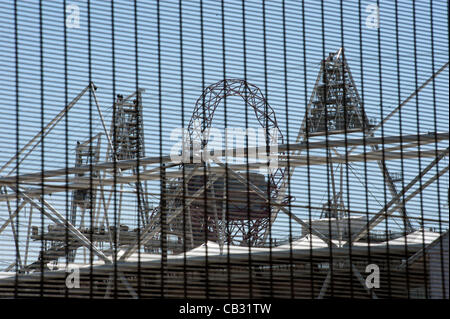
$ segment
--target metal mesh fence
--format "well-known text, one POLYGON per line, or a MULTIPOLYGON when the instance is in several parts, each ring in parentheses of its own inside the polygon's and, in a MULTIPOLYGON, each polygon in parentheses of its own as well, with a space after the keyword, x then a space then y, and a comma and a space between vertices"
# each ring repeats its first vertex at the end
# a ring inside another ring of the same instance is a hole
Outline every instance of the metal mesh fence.
POLYGON ((448 176, 448 107, 449 103, 448 42, 448 1, 208 1, 63 1, 7 1, 0 4, 1 55, 0 178, 0 298, 68 297, 73 298, 403 298, 449 299, 448 254, 449 193, 448 176))

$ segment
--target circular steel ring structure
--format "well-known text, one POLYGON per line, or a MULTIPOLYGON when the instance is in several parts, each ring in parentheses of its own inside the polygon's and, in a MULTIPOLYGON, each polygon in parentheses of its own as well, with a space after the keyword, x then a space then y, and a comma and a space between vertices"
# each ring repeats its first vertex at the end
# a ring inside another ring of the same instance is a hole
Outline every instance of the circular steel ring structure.
MULTIPOLYGON (((227 221, 214 219, 212 212, 223 214, 224 209, 216 207, 218 203, 214 200, 202 200, 194 201, 191 206, 191 218, 194 231, 195 242, 201 243, 206 230, 209 240, 220 241, 218 233, 223 232, 224 241, 235 244, 252 246, 261 243, 270 224, 271 206, 267 204, 267 200, 276 201, 283 183, 286 169, 277 167, 267 172, 267 182, 263 174, 247 173, 246 179, 261 190, 266 195, 266 199, 262 198, 248 190, 246 186, 234 178, 227 182, 227 194, 236 199, 227 204, 227 221), (239 199, 240 195, 247 192, 249 197, 247 205, 239 199)), ((200 146, 201 150, 205 150, 208 143, 210 130, 215 112, 224 98, 235 96, 241 97, 245 104, 245 110, 250 107, 253 109, 257 120, 263 129, 265 135, 266 149, 272 142, 284 143, 283 135, 278 125, 274 111, 261 91, 258 87, 242 79, 226 79, 206 87, 201 96, 197 99, 192 117, 187 128, 191 146, 200 146)), ((206 197, 222 197, 225 193, 225 182, 223 178, 219 178, 214 184, 206 197)), ((196 177, 190 180, 188 194, 192 193, 207 182, 196 177)))
MULTIPOLYGON (((273 130, 277 131, 280 143, 284 143, 283 135, 278 125, 275 112, 259 88, 243 79, 225 79, 207 87, 197 101, 190 121, 188 127, 189 136, 191 141, 200 141, 203 149, 208 142, 208 133, 212 123, 214 114, 222 99, 233 96, 239 96, 245 101, 245 106, 253 108, 257 120, 265 131, 266 137, 266 143, 274 138, 273 130), (199 123, 200 130, 195 129, 195 123, 199 123)), ((270 188, 270 195, 271 199, 277 198, 279 188, 280 188, 284 178, 285 168, 278 168, 269 174, 270 188)))

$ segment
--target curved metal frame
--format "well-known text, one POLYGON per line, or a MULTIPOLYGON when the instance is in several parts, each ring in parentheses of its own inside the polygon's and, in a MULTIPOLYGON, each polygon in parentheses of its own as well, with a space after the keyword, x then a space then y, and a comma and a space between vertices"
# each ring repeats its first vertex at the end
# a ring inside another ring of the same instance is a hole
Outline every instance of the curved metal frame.
MULTIPOLYGON (((225 79, 209 86, 204 90, 201 96, 197 99, 193 113, 188 126, 188 130, 191 141, 196 140, 200 141, 203 149, 208 142, 207 139, 209 135, 208 131, 211 127, 214 114, 222 99, 228 97, 235 96, 239 96, 244 100, 247 107, 252 107, 256 117, 261 126, 265 129, 266 137, 266 142, 273 138, 272 131, 273 129, 277 130, 282 143, 284 143, 283 135, 278 125, 274 110, 269 104, 261 90, 256 86, 242 79, 225 79), (194 128, 194 124, 197 120, 201 123, 201 130, 197 132, 194 128)), ((277 197, 278 191, 284 178, 285 168, 279 168, 269 175, 271 189, 270 193, 273 200, 277 197)))
MULTIPOLYGON (((283 135, 278 125, 274 110, 269 104, 263 93, 257 86, 242 79, 224 79, 205 88, 201 96, 197 99, 193 113, 187 129, 188 131, 191 145, 195 141, 200 142, 201 148, 204 149, 208 143, 209 133, 215 112, 223 98, 234 96, 239 96, 244 100, 246 108, 251 106, 259 123, 265 131, 266 137, 266 145, 275 138, 273 131, 276 130, 281 143, 284 143, 283 135), (200 123, 199 129, 195 126, 200 123)), ((227 235, 228 241, 233 241, 238 233, 242 233, 242 240, 241 244, 247 243, 253 245, 259 242, 266 230, 269 226, 272 207, 268 207, 269 216, 263 220, 249 221, 248 230, 245 230, 245 225, 235 221, 227 221, 227 235)), ((270 200, 275 200, 278 196, 279 191, 284 179, 286 167, 280 167, 268 174, 270 200)), ((209 225, 208 229, 214 228, 214 225, 209 225)), ((219 228, 214 231, 218 232, 219 228)))

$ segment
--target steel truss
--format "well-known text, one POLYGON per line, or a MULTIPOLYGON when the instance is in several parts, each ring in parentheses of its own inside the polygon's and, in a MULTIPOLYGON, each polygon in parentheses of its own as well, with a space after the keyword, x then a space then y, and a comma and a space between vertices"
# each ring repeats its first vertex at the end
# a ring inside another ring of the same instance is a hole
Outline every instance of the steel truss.
MULTIPOLYGON (((0 176, 0 202, 7 202, 9 216, 0 227, 0 234, 10 225, 15 240, 18 264, 9 265, 7 271, 16 267, 20 271, 39 270, 43 262, 66 256, 66 252, 82 246, 105 263, 111 263, 114 258, 124 262, 140 248, 171 247, 175 251, 182 249, 160 233, 173 233, 186 239, 180 246, 188 249, 197 245, 191 222, 200 216, 192 216, 191 204, 206 194, 215 205, 213 216, 200 226, 208 230, 221 245, 237 242, 257 246, 266 243, 271 227, 280 211, 331 246, 337 246, 328 237, 294 214, 286 206, 286 194, 288 182, 296 167, 310 165, 345 165, 351 162, 378 161, 393 198, 357 233, 345 243, 349 246, 360 240, 377 225, 396 211, 400 211, 408 232, 409 220, 403 205, 448 171, 447 165, 414 190, 414 186, 444 158, 448 155, 448 148, 435 151, 404 151, 422 145, 448 141, 448 132, 416 135, 375 137, 374 133, 439 74, 448 67, 448 62, 378 124, 371 123, 366 117, 342 49, 324 60, 300 130, 295 143, 278 145, 279 153, 278 169, 269 178, 269 192, 248 180, 246 170, 256 168, 256 164, 223 164, 216 156, 213 165, 201 163, 180 168, 179 163, 172 162, 170 156, 146 157, 143 150, 142 121, 142 99, 139 91, 116 101, 117 120, 108 132, 96 95, 96 87, 91 83, 15 155, 0 169, 0 173, 10 169, 6 175, 0 176), (15 175, 16 169, 63 118, 88 90, 93 94, 108 146, 106 161, 100 162, 96 148, 101 141, 92 142, 101 135, 79 145, 76 166, 27 174, 15 175), (254 193, 270 207, 270 216, 260 220, 231 223, 224 218, 224 210, 220 204, 230 200, 226 195, 216 196, 214 187, 217 180, 225 180, 224 175, 231 176, 254 193), (138 232, 112 228, 110 213, 112 188, 123 185, 134 185, 134 191, 140 198, 139 214, 144 222, 138 232), (430 157, 435 159, 401 190, 397 191, 385 163, 393 159, 430 157), (53 234, 61 244, 68 237, 71 245, 50 251, 46 256, 42 255, 39 263, 27 264, 29 241, 53 234), (165 203, 152 211, 151 217, 145 216, 150 212, 146 198, 148 191, 143 183, 148 180, 160 180, 166 184, 165 203), (45 200, 43 195, 68 191, 73 195, 71 218, 67 219, 45 200), (31 231, 32 210, 40 212, 60 227, 59 232, 35 234, 31 231), (17 216, 28 206, 30 214, 25 254, 20 249, 19 236, 15 233, 17 216), (76 212, 78 208, 93 210, 95 224, 90 226, 94 234, 85 232, 77 223, 76 212), (336 140, 310 141, 309 136, 327 136, 327 131, 338 134, 360 131, 364 134, 364 138, 348 138, 336 140), (192 193, 186 192, 190 180, 196 176, 203 176, 205 183, 192 193), (327 156, 308 156, 302 153, 306 149, 321 149, 327 151, 327 156), (77 199, 84 193, 92 206, 80 206, 77 199), (128 120, 124 110, 135 96, 137 102, 131 102, 130 110, 136 113, 128 120), (113 246, 125 248, 120 257, 111 255, 113 246), (358 146, 369 146, 372 150, 350 155, 358 146), (139 143, 123 142, 125 136, 138 137, 139 143), (109 242, 110 250, 102 250, 96 244, 109 242), (345 156, 336 151, 337 147, 347 147, 345 156), (82 155, 86 149, 91 155, 89 163, 82 155), (18 199, 15 211, 10 203, 18 199), (323 105, 332 105, 328 122, 328 108, 323 105), (327 82, 333 82, 328 92, 327 82), (136 122, 136 131, 131 125, 136 122)), ((191 141, 199 141, 204 151, 215 110, 223 99, 230 96, 242 96, 247 107, 252 107, 262 128, 279 130, 274 112, 257 87, 242 80, 222 80, 207 88, 197 101, 189 127, 191 141), (193 129, 193 122, 201 120, 201 134, 193 129)), ((235 149, 226 149, 220 154, 224 157, 250 153, 251 148, 244 148, 242 153, 235 149)), ((332 198, 334 204, 341 203, 341 192, 335 184, 332 198)))

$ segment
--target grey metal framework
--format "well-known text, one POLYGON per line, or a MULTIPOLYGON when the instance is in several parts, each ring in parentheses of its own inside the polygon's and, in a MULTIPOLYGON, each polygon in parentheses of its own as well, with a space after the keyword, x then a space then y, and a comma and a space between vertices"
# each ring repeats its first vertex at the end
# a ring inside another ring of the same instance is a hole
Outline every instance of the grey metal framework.
MULTIPOLYGON (((110 135, 112 138, 112 149, 108 147, 107 154, 111 161, 137 159, 145 156, 144 131, 142 111, 142 94, 143 90, 139 90, 124 98, 123 95, 119 94, 113 106, 113 118, 111 125, 110 135)), ((137 199, 137 211, 144 226, 149 218, 150 208, 147 193, 147 189, 146 184, 139 181, 134 182, 137 199)), ((132 169, 132 175, 137 175, 138 167, 132 169)))
MULTIPOLYGON (((376 125, 375 121, 370 121, 366 114, 355 83, 345 56, 344 48, 340 48, 337 52, 330 53, 326 59, 322 60, 320 70, 305 115, 306 122, 302 125, 304 139, 314 136, 326 136, 339 134, 346 138, 352 133, 359 132, 364 132, 366 136, 372 136, 376 125)), ((341 191, 337 191, 337 187, 335 183, 334 168, 330 152, 338 153, 336 148, 330 148, 327 152, 332 192, 331 197, 323 207, 327 211, 324 216, 329 217, 333 216, 340 217, 336 210, 339 206, 339 211, 345 211, 341 191)), ((384 161, 377 161, 392 197, 398 196, 395 182, 400 178, 393 179, 384 161)), ((402 215, 405 232, 410 232, 414 230, 408 217, 405 206, 399 208, 402 215)), ((372 151, 378 151, 378 145, 371 145, 372 151)), ((340 173, 342 177, 344 165, 340 165, 340 173)))
MULTIPOLYGON (((241 164, 225 164, 216 158, 213 163, 182 164, 172 161, 169 155, 145 157, 143 129, 141 89, 127 96, 118 95, 115 103, 113 120, 108 131, 96 94, 96 87, 92 82, 12 158, 0 170, 0 186, 0 201, 8 203, 9 217, 0 227, 0 233, 10 226, 15 240, 18 264, 9 265, 5 270, 10 271, 16 267, 25 276, 23 280, 36 281, 33 272, 48 271, 48 263, 64 257, 74 261, 76 248, 83 247, 99 261, 97 274, 103 281, 98 290, 100 295, 109 297, 111 272, 114 262, 119 261, 118 274, 129 296, 136 297, 135 283, 126 278, 136 269, 135 253, 143 247, 145 252, 164 255, 171 252, 174 257, 168 261, 175 273, 182 271, 177 254, 199 248, 207 241, 217 242, 220 252, 212 259, 219 278, 223 267, 225 245, 253 247, 262 268, 267 265, 267 251, 257 251, 272 244, 268 240, 271 228, 280 212, 302 227, 311 241, 315 238, 324 246, 316 250, 320 257, 307 261, 316 268, 331 254, 343 259, 351 248, 363 261, 366 251, 357 243, 367 239, 374 227, 398 211, 405 227, 403 236, 414 233, 404 205, 448 171, 448 167, 439 166, 439 171, 427 180, 422 180, 443 158, 448 157, 449 147, 431 151, 420 151, 415 147, 448 140, 448 132, 398 136, 374 137, 376 131, 448 66, 448 62, 444 65, 379 123, 371 123, 366 116, 342 48, 323 60, 297 139, 294 143, 287 144, 282 140, 278 146, 278 169, 265 180, 249 171, 260 166, 253 163, 241 164), (335 165, 340 165, 340 175, 346 163, 377 161, 392 198, 356 230, 336 239, 322 230, 319 225, 304 220, 291 212, 287 195, 289 181, 296 167, 328 164, 331 189, 330 196, 322 208, 322 217, 332 222, 348 218, 343 199, 343 187, 335 183, 335 165), (17 175, 13 166, 19 159, 19 165, 88 91, 92 94, 103 130, 88 141, 78 144, 76 148, 77 159, 75 165, 71 167, 17 175), (115 188, 131 185, 137 201, 137 212, 141 222, 141 228, 132 230, 121 224, 120 213, 116 223, 112 224, 110 201, 115 188), (394 183, 396 179, 388 172, 386 161, 401 158, 434 158, 417 176, 398 191, 394 183), (68 191, 73 194, 69 220, 41 195, 68 191), (160 180, 164 186, 160 205, 152 210, 149 205, 146 184, 150 180, 160 180), (27 207, 30 213, 26 243, 20 242, 14 232, 16 217, 27 207), (43 250, 38 260, 27 264, 29 240, 47 240, 52 244, 43 250), (37 211, 54 223, 47 232, 31 224, 32 211, 37 211), (103 134, 106 138, 108 150, 104 161, 100 161, 100 141, 103 134), (326 151, 326 156, 306 156, 305 149, 319 149, 326 151), (351 154, 359 146, 370 146, 370 151, 351 154), (228 196, 233 193, 245 198, 242 204, 228 196), (330 134, 336 135, 343 134, 345 138, 328 140, 330 134), (17 209, 13 210, 9 203, 18 198, 17 209), (363 133, 362 137, 349 138, 349 133, 363 133), (346 147, 346 154, 338 153, 338 147, 346 147), (90 221, 86 225, 85 211, 89 211, 90 221), (245 205, 247 195, 251 200, 251 206, 245 205), (234 209, 224 207, 228 204, 235 205, 234 209), (78 221, 78 209, 82 212, 78 221)), ((239 79, 226 79, 206 88, 196 104, 189 128, 191 144, 199 143, 198 153, 207 152, 208 134, 204 134, 211 126, 214 112, 223 98, 234 95, 242 96, 247 107, 252 107, 261 126, 278 130, 281 137, 274 112, 256 86, 239 79), (200 120, 200 131, 194 131, 195 120, 200 120)), ((330 270, 318 276, 323 280, 317 295, 320 299, 326 295, 332 274, 330 270)), ((346 260, 342 271, 352 271, 356 281, 362 283, 359 267, 346 260)), ((247 147, 242 155, 234 149, 223 149, 221 156, 248 156, 252 148, 247 147)), ((269 255, 286 263, 289 257, 287 249, 269 255)), ((154 262, 150 261, 145 266, 149 272, 154 271, 167 256, 154 262)), ((298 250, 297 267, 304 267, 305 251, 298 250)), ((236 253, 232 259, 245 264, 247 260, 244 253, 236 253)), ((365 293, 375 298, 377 294, 364 288, 365 293)), ((413 255, 419 248, 416 244, 408 253, 413 255)), ((194 255, 191 262, 208 263, 200 260, 194 255)), ((259 294, 265 297, 261 280, 259 294)), ((267 278, 267 273, 262 273, 261 278, 267 278)), ((392 251, 398 254, 400 246, 392 251)))

